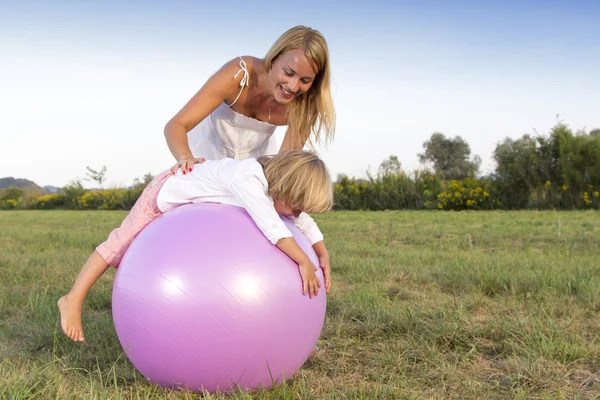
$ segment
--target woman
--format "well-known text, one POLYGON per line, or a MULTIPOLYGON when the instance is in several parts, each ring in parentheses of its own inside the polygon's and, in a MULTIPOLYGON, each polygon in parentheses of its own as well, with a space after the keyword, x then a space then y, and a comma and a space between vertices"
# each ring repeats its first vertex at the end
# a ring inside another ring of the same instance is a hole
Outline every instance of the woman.
POLYGON ((207 159, 233 158, 238 160, 276 153, 274 132, 277 126, 288 126, 280 151, 302 149, 306 143, 315 144, 324 139, 328 141, 332 139, 335 131, 335 112, 330 92, 330 67, 327 43, 320 32, 303 26, 297 26, 284 33, 273 45, 264 59, 247 56, 231 60, 215 73, 181 110, 167 124, 164 131, 170 151, 178 162, 172 169, 174 174, 180 167, 184 173, 191 171, 194 163, 200 163, 207 159))

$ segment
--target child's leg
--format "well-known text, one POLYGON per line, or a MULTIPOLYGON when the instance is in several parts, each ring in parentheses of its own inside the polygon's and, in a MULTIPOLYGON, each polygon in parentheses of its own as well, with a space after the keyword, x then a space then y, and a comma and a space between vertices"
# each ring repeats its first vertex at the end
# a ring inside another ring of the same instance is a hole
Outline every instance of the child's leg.
POLYGON ((61 319, 61 327, 66 336, 75 341, 84 341, 83 329, 81 321, 82 306, 85 298, 92 286, 109 267, 109 265, 100 255, 97 251, 94 251, 85 264, 78 276, 72 288, 69 293, 59 299, 58 303, 61 319))
POLYGON ((66 335, 74 341, 84 341, 83 329, 81 321, 81 313, 84 300, 93 285, 107 269, 110 265, 117 267, 128 247, 139 233, 153 220, 161 214, 156 204, 156 199, 161 188, 167 178, 172 175, 170 171, 165 171, 157 176, 146 188, 122 223, 120 227, 113 230, 106 241, 97 247, 85 264, 68 294, 59 299, 58 305, 61 316, 61 327, 66 335))

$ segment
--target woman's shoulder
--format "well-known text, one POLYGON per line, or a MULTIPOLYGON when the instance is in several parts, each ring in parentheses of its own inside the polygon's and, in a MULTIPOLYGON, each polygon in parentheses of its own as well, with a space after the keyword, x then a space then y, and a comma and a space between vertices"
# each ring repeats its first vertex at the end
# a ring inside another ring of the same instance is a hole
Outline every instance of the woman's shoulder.
POLYGON ((264 65, 264 60, 251 56, 243 55, 231 59, 222 66, 215 75, 220 82, 228 86, 227 93, 227 98, 232 97, 236 98, 240 93, 240 86, 257 86, 259 79, 259 75, 264 65))
POLYGON ((245 55, 240 55, 227 61, 221 68, 220 71, 235 75, 239 72, 245 69, 250 73, 255 73, 261 71, 264 67, 264 60, 253 56, 245 55))
POLYGON ((248 72, 249 78, 249 82, 252 86, 256 86, 258 82, 258 78, 260 74, 264 71, 264 59, 252 56, 246 55, 241 55, 229 61, 228 64, 230 67, 232 73, 236 74, 244 69, 248 72))

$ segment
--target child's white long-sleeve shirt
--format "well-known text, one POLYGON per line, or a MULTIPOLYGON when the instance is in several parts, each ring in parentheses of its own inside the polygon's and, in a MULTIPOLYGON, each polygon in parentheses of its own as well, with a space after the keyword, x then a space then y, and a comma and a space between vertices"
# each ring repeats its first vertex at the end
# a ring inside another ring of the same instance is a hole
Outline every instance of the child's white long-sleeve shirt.
MULTIPOLYGON (((185 175, 179 170, 176 175, 168 178, 159 192, 157 199, 158 208, 163 212, 180 205, 189 203, 210 202, 222 203, 245 208, 259 228, 271 243, 275 244, 282 238, 292 237, 291 233, 275 210, 273 200, 268 193, 268 184, 261 165, 253 158, 240 161, 226 158, 219 160, 209 160, 201 164, 195 164, 193 170, 185 175)), ((288 217, 309 240, 312 245, 323 240, 323 235, 312 218, 307 213, 301 213, 298 218, 288 217)))

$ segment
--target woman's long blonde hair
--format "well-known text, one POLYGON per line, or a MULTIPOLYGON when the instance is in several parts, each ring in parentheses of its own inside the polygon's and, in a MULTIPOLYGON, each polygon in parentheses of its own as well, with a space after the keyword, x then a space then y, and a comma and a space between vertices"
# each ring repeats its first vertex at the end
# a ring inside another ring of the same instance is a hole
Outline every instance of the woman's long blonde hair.
POLYGON ((330 89, 330 67, 328 46, 326 40, 319 31, 303 26, 297 26, 290 29, 280 36, 270 49, 265 57, 265 68, 267 72, 271 71, 273 63, 280 54, 289 50, 302 49, 308 60, 314 64, 318 70, 314 82, 308 91, 290 102, 287 106, 287 116, 288 128, 293 132, 293 148, 298 148, 306 142, 312 147, 323 140, 326 144, 333 139, 335 131, 336 117, 330 89))
POLYGON ((269 187, 269 195, 275 200, 280 200, 286 205, 303 211, 307 213, 322 213, 330 210, 333 206, 333 186, 331 178, 323 161, 313 152, 302 150, 283 151, 276 155, 259 157, 257 161, 262 165, 269 187))

